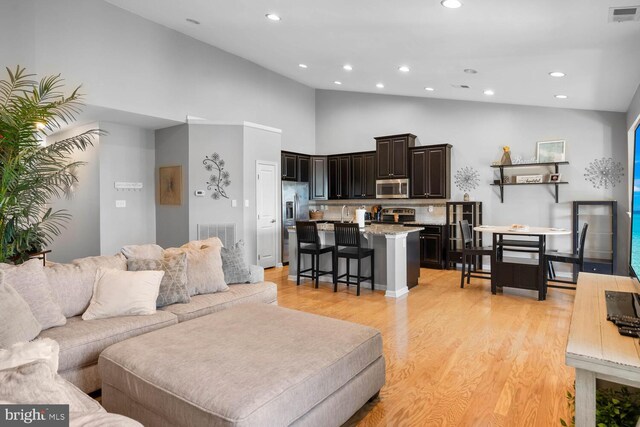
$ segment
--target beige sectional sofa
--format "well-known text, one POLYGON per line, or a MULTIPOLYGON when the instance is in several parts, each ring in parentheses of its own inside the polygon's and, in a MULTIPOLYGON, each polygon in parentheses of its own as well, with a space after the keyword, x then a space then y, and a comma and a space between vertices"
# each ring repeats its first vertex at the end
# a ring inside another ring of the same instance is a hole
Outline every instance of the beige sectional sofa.
MULTIPOLYGON (((101 381, 97 367, 98 358, 101 352, 111 345, 129 338, 225 309, 234 305, 248 302, 277 303, 277 286, 273 283, 261 281, 256 283, 230 285, 228 291, 202 295, 193 296, 190 303, 169 305, 158 310, 155 314, 143 316, 126 316, 92 320, 82 320, 81 316, 89 304, 92 295, 94 278, 98 268, 103 267, 127 270, 126 258, 121 255, 80 258, 69 264, 55 264, 45 267, 45 272, 53 293, 67 320, 65 325, 48 329, 41 332, 39 337, 50 338, 58 342, 60 347, 59 374, 85 392, 89 393, 101 389, 101 381)), ((252 270, 252 278, 260 278, 259 270, 252 270)))

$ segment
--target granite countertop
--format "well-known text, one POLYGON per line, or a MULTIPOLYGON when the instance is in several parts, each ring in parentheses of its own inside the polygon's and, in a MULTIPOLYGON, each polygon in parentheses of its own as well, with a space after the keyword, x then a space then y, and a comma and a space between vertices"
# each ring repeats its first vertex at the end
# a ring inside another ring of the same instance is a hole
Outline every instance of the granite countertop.
POLYGON ((432 220, 412 221, 406 222, 403 224, 408 225, 422 226, 427 225, 436 225, 441 226, 446 225, 446 220, 444 219, 440 220, 438 219, 434 219, 432 220))
MULTIPOLYGON (((401 225, 373 224, 365 227, 362 231, 364 234, 377 235, 395 235, 405 233, 417 232, 422 231, 422 228, 416 227, 408 227, 401 225)), ((318 224, 317 228, 319 232, 333 232, 334 228, 333 224, 318 224)), ((295 231, 295 227, 290 227, 289 230, 291 231, 295 231)))

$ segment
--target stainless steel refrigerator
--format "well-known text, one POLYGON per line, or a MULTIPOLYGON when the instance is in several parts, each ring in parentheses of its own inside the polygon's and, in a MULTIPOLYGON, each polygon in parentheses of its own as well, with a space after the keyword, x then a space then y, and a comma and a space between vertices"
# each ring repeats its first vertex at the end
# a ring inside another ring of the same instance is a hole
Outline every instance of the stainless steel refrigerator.
POLYGON ((289 263, 289 238, 288 227, 295 226, 295 222, 299 220, 309 220, 309 190, 308 183, 288 182, 283 180, 282 185, 282 258, 283 263, 289 263))

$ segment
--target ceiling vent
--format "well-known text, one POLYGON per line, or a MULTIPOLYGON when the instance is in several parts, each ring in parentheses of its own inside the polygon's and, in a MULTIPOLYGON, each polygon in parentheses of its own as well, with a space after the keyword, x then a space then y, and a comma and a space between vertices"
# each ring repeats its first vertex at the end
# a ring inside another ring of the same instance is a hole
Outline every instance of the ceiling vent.
POLYGON ((613 7, 609 8, 609 22, 619 22, 640 21, 640 6, 627 6, 625 7, 613 7))

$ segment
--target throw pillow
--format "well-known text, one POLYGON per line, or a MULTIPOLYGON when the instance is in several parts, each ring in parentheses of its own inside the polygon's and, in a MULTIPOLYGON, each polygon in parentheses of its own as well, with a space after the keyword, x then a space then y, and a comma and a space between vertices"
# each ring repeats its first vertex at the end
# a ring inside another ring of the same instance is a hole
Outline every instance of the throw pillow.
POLYGON ((9 284, 22 296, 29 306, 34 316, 38 321, 44 330, 56 326, 60 326, 66 324, 66 319, 62 312, 53 295, 43 268, 42 261, 34 259, 17 266, 6 264, 0 264, 0 269, 4 270, 5 274, 5 281, 9 284))
POLYGON ((228 284, 238 284, 250 282, 251 276, 250 270, 245 261, 244 254, 244 244, 242 240, 231 247, 225 247, 221 248, 222 265, 224 274, 225 282, 228 284))
POLYGON ((7 348, 18 342, 29 341, 38 336, 41 331, 41 326, 32 313, 26 301, 9 285, 3 282, 4 272, 0 270, 0 326, 0 348, 7 348))
POLYGON ((121 316, 154 314, 156 310, 156 302, 158 295, 160 283, 165 273, 161 271, 125 271, 100 267, 96 273, 93 295, 88 308, 82 316, 82 320, 88 320, 121 316))
POLYGON ((165 273, 160 284, 159 294, 156 303, 157 308, 176 303, 188 303, 191 299, 187 287, 187 255, 184 253, 180 254, 167 255, 161 259, 128 259, 128 271, 142 271, 149 270, 164 271, 165 273))
POLYGON ((161 246, 154 244, 147 244, 143 245, 130 245, 124 246, 121 250, 122 254, 128 259, 153 259, 157 260, 162 259, 164 250, 161 246))
POLYGON ((187 285, 190 296, 201 294, 205 294, 229 290, 225 282, 220 251, 220 247, 212 247, 203 249, 175 248, 166 249, 164 254, 178 254, 185 253, 187 257, 187 285))
POLYGON ((49 338, 43 338, 28 342, 21 342, 14 344, 6 349, 0 349, 0 370, 13 368, 40 360, 46 362, 53 373, 57 373, 58 369, 59 353, 59 345, 57 341, 49 338))
POLYGON ((196 249, 201 249, 205 246, 213 248, 219 248, 223 247, 222 241, 217 237, 212 237, 207 239, 201 240, 197 240, 191 241, 181 246, 181 248, 196 249))

